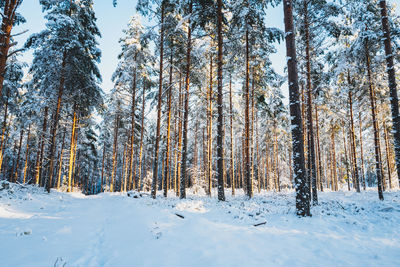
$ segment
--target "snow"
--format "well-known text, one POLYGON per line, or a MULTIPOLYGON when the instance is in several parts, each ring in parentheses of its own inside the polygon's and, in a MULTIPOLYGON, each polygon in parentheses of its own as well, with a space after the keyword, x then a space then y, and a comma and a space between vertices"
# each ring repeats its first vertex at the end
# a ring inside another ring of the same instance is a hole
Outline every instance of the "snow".
POLYGON ((179 200, 171 191, 167 199, 160 196, 154 201, 147 193, 106 193, 94 196, 85 196, 79 193, 65 193, 54 191, 49 195, 38 187, 10 184, 10 188, 0 190, 0 254, 3 266, 67 266, 280 266, 397 266, 400 261, 400 191, 385 192, 385 200, 380 202, 375 189, 360 193, 342 191, 319 193, 320 205, 312 208, 313 217, 300 219, 295 214, 295 199, 292 191, 278 193, 272 192, 262 192, 249 201, 240 191, 238 196, 232 197, 226 190, 227 202, 219 202, 215 199, 188 193, 188 200, 179 200))

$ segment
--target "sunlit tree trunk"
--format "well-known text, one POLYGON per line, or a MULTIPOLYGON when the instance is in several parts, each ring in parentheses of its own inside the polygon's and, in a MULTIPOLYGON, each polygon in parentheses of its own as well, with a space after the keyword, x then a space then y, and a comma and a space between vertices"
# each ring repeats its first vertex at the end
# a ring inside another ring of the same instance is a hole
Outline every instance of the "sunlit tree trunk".
POLYGON ((345 131, 343 127, 343 141, 344 149, 345 159, 346 175, 347 179, 348 191, 350 191, 350 178, 349 165, 347 149, 347 144, 346 140, 345 131))
POLYGON ((114 140, 113 147, 112 166, 112 170, 110 186, 110 192, 114 192, 115 176, 116 176, 118 161, 117 159, 118 155, 118 140, 119 122, 119 115, 116 115, 114 127, 114 140))
POLYGON ((8 107, 8 97, 5 104, 4 115, 4 117, 2 125, 1 145, 0 146, 0 174, 1 174, 3 159, 4 150, 5 142, 6 131, 7 125, 8 107))
POLYGON ((387 128, 385 121, 383 121, 384 134, 385 144, 386 160, 388 172, 389 186, 390 189, 392 189, 392 172, 391 159, 389 143, 389 140, 387 128))
MULTIPOLYGON (((129 164, 129 171, 128 175, 129 183, 128 190, 129 190, 135 187, 135 180, 133 177, 133 172, 134 153, 135 128, 135 119, 136 99, 137 79, 136 66, 134 69, 133 76, 132 89, 131 118, 131 129, 130 138, 131 136, 130 144, 130 148, 129 150, 130 154, 129 159, 130 157, 129 164)), ((135 63, 137 60, 137 54, 135 54, 135 63)))
POLYGON ((61 184, 62 167, 63 165, 63 154, 65 143, 66 129, 64 129, 63 137, 62 142, 60 154, 59 161, 59 167, 57 179, 57 191, 60 188, 61 184))
POLYGON ((365 45, 366 56, 366 60, 368 79, 369 86, 370 100, 372 117, 372 121, 374 134, 375 156, 376 164, 376 173, 378 185, 378 195, 380 200, 384 199, 383 195, 382 180, 382 167, 380 155, 380 144, 379 131, 376 112, 376 101, 374 89, 372 82, 372 76, 370 62, 369 48, 368 44, 368 40, 366 40, 365 45))
POLYGON ((142 178, 142 162, 143 150, 144 126, 145 106, 145 102, 146 98, 145 97, 146 88, 144 85, 142 95, 142 107, 141 126, 140 142, 139 149, 139 155, 138 178, 137 187, 138 191, 140 191, 142 178))
POLYGON ((16 11, 22 2, 22 0, 6 0, 1 2, 4 4, 4 8, 2 11, 2 19, 0 35, 0 98, 2 98, 3 85, 4 83, 6 68, 7 60, 10 56, 9 51, 10 47, 14 45, 10 43, 11 39, 11 32, 14 25, 16 15, 16 11))
POLYGON ((71 134, 70 150, 69 167, 68 186, 67 192, 71 192, 72 190, 71 186, 72 182, 73 169, 74 159, 75 142, 75 138, 76 126, 77 116, 74 108, 73 122, 71 134))
POLYGON ((28 132, 26 142, 25 157, 25 161, 23 175, 23 179, 22 183, 25 184, 26 182, 27 171, 28 167, 29 157, 29 143, 30 135, 31 125, 29 125, 28 130, 28 132))
POLYGON ((157 113, 157 120, 156 137, 154 150, 153 167, 153 178, 152 183, 151 194, 152 198, 156 198, 157 187, 158 181, 158 166, 159 150, 160 134, 161 122, 162 100, 163 76, 163 65, 164 43, 164 20, 165 4, 164 0, 161 3, 161 13, 160 36, 160 57, 159 80, 158 100, 157 113))
POLYGON ((245 118, 244 116, 245 124, 245 141, 244 146, 245 154, 244 152, 245 168, 246 194, 250 199, 253 195, 252 189, 251 170, 251 165, 250 138, 250 101, 249 70, 249 59, 250 61, 249 54, 249 35, 247 29, 245 34, 246 50, 246 66, 245 97, 245 118))

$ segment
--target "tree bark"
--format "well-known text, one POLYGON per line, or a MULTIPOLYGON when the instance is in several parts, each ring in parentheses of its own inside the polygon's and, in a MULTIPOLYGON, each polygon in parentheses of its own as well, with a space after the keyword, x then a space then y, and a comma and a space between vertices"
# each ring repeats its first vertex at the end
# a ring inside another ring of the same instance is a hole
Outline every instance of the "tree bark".
POLYGON ((47 128, 47 123, 48 107, 45 107, 43 125, 42 130, 42 134, 40 144, 40 150, 38 150, 38 154, 36 164, 36 169, 35 180, 36 178, 35 184, 37 185, 42 184, 41 181, 41 176, 43 159, 44 147, 45 139, 47 128))
POLYGON ((19 143, 17 156, 16 165, 14 173, 14 182, 16 183, 18 180, 18 172, 19 168, 20 156, 22 148, 22 142, 24 134, 24 130, 21 130, 20 134, 20 138, 19 143))
POLYGON ((245 97, 245 119, 244 117, 245 123, 245 172, 246 190, 246 194, 249 199, 253 196, 252 188, 251 173, 250 139, 250 97, 249 74, 249 44, 248 33, 247 29, 245 34, 246 50, 246 66, 245 97))
POLYGON ((26 182, 26 178, 28 165, 29 157, 29 145, 30 133, 31 125, 29 125, 28 130, 28 132, 26 142, 25 162, 24 167, 23 180, 23 184, 27 183, 26 182))
POLYGON ((2 94, 5 76, 6 70, 7 60, 9 56, 8 52, 11 46, 10 42, 11 40, 11 32, 14 25, 17 7, 18 8, 22 2, 22 0, 6 0, 4 4, 4 9, 3 9, 0 39, 0 99, 2 98, 2 94))
POLYGON ((144 85, 142 95, 142 108, 141 127, 141 132, 139 150, 139 162, 138 171, 139 171, 138 175, 138 179, 137 186, 139 192, 140 190, 141 185, 142 165, 143 145, 144 129, 144 123, 145 105, 145 92, 146 87, 144 85))
MULTIPOLYGON (((130 143, 130 147, 129 152, 130 150, 129 171, 128 175, 129 177, 129 183, 128 190, 129 190, 135 187, 135 180, 133 177, 133 169, 134 155, 135 125, 135 118, 136 98, 136 90, 137 88, 136 83, 137 76, 136 67, 134 68, 133 79, 132 88, 131 119, 131 131, 130 135, 131 138, 130 143)), ((137 60, 137 54, 135 54, 135 63, 137 60)))
MULTIPOLYGON (((191 19, 189 15, 188 21, 188 34, 186 62, 186 69, 185 88, 186 86, 185 95, 184 113, 183 138, 183 145, 181 170, 180 185, 180 199, 186 198, 186 193, 187 171, 187 163, 188 131, 188 126, 189 104, 190 78, 191 52, 192 47, 191 40, 191 19)), ((189 6, 189 14, 190 16, 192 13, 192 1, 190 1, 189 6)))
POLYGON ((284 12, 285 32, 288 73, 289 95, 290 111, 292 130, 293 152, 293 158, 296 194, 296 208, 298 216, 310 216, 310 200, 309 191, 305 174, 305 164, 304 151, 303 134, 302 119, 300 105, 297 64, 296 53, 294 29, 293 18, 293 7, 292 0, 284 0, 283 5, 284 12))
POLYGON ((390 157, 391 159, 390 153, 389 140, 387 128, 385 121, 383 121, 384 135, 385 142, 386 160, 388 172, 389 186, 390 189, 392 189, 392 169, 391 162, 390 157))
POLYGON ((223 105, 223 46, 222 17, 223 19, 222 9, 222 0, 218 0, 217 3, 217 25, 218 47, 217 74, 217 89, 218 93, 217 102, 218 117, 217 132, 217 172, 218 194, 218 201, 225 201, 224 184, 223 178, 224 170, 224 133, 223 126, 224 122, 223 105))
POLYGON ((70 149, 69 168, 68 185, 67 192, 72 192, 72 188, 71 187, 73 171, 74 157, 75 140, 76 124, 77 116, 75 110, 75 106, 74 108, 73 123, 72 127, 71 138, 70 149))
POLYGON ((362 129, 361 110, 359 113, 359 122, 360 140, 360 145, 361 167, 361 171, 362 173, 361 178, 363 185, 364 192, 366 189, 365 172, 364 168, 365 164, 364 166, 363 146, 363 142, 362 129))
POLYGON ((230 152, 231 158, 231 180, 232 196, 236 195, 235 194, 235 175, 234 148, 233 128, 233 112, 232 93, 232 78, 230 77, 229 87, 230 111, 230 132, 231 154, 230 152))
POLYGON ((400 126, 399 103, 397 89, 395 73, 394 62, 394 57, 392 49, 390 29, 386 4, 386 0, 380 0, 379 3, 381 11, 382 29, 383 29, 384 37, 383 39, 385 48, 389 86, 391 107, 393 125, 393 129, 392 131, 394 139, 395 157, 396 162, 398 179, 400 185, 400 126))
MULTIPOLYGON (((350 87, 349 90, 349 96, 350 116, 350 137, 351 143, 350 141, 351 146, 353 166, 354 172, 354 177, 355 179, 353 180, 354 184, 353 186, 355 186, 358 193, 360 193, 360 178, 358 172, 357 160, 356 147, 356 139, 354 131, 354 125, 353 104, 353 97, 350 87)), ((348 80, 349 86, 351 85, 350 78, 350 70, 347 74, 347 78, 348 80)))
POLYGON ((170 151, 171 121, 171 114, 172 90, 173 64, 173 59, 172 48, 171 51, 170 60, 169 87, 168 91, 167 112, 167 124, 166 145, 166 151, 164 175, 164 183, 163 187, 164 191, 164 197, 167 197, 169 184, 169 170, 170 168, 169 163, 170 151))
POLYGON ((376 113, 376 101, 374 89, 372 82, 372 76, 370 64, 370 58, 369 51, 368 40, 366 40, 365 45, 366 61, 368 77, 370 100, 372 118, 374 135, 375 154, 376 166, 376 172, 378 188, 378 195, 380 200, 384 200, 383 194, 382 181, 382 168, 380 156, 380 143, 379 132, 376 113))
POLYGON ((64 129, 62 145, 61 144, 61 149, 60 153, 59 162, 58 179, 57 180, 57 189, 59 189, 61 184, 62 167, 63 163, 63 152, 65 144, 66 129, 64 129))
POLYGON ((158 165, 159 149, 160 135, 161 121, 162 99, 163 77, 163 70, 164 36, 164 20, 165 4, 164 0, 161 3, 161 8, 160 43, 160 58, 159 79, 158 102, 157 122, 156 135, 155 145, 154 149, 153 170, 153 178, 152 182, 151 195, 153 199, 155 199, 157 190, 158 178, 158 165))
POLYGON ((312 95, 311 72, 311 67, 310 44, 309 24, 308 19, 308 1, 304 1, 304 24, 305 28, 306 48, 306 58, 307 80, 307 105, 308 105, 307 109, 308 117, 307 121, 308 123, 307 127, 309 136, 308 147, 308 156, 309 174, 311 182, 312 194, 312 199, 313 205, 318 205, 317 186, 316 171, 315 146, 313 125, 312 106, 312 95))

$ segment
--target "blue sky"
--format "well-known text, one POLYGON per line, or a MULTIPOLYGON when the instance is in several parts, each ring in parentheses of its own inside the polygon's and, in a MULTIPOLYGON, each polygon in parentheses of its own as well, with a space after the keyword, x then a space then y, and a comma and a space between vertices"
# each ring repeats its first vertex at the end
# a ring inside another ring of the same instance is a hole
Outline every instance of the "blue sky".
MULTIPOLYGON (((97 24, 103 37, 99 40, 99 47, 102 51, 102 58, 99 66, 103 79, 102 88, 106 93, 114 86, 111 81, 111 77, 117 65, 117 56, 120 51, 120 47, 118 41, 122 36, 122 31, 126 26, 131 16, 135 14, 136 0, 118 0, 118 5, 114 8, 112 5, 112 0, 94 0, 94 6, 97 19, 97 24)), ((38 32, 44 28, 45 19, 44 21, 39 1, 35 0, 24 0, 19 10, 28 22, 15 28, 14 33, 22 32, 25 29, 30 31, 16 38, 21 47, 30 34, 38 32)), ((267 23, 269 27, 276 27, 283 30, 283 11, 280 4, 278 7, 269 9, 267 13, 267 23)), ((278 52, 271 57, 273 67, 278 73, 283 74, 284 67, 286 62, 285 50, 284 43, 276 44, 278 52)), ((28 52, 23 55, 22 60, 28 63, 32 61, 32 53, 28 52)), ((287 90, 283 87, 283 94, 287 97, 287 90)), ((393 0, 392 3, 399 3, 400 0, 393 0)), ((397 14, 400 14, 399 8, 397 8, 397 14)))
MULTIPOLYGON (((97 19, 97 24, 103 37, 99 40, 99 47, 102 52, 101 62, 99 66, 103 79, 102 87, 105 92, 109 91, 114 86, 111 81, 111 77, 117 65, 117 57, 120 51, 120 47, 118 41, 122 36, 122 31, 126 26, 131 16, 135 14, 136 0, 118 0, 118 5, 114 8, 112 5, 112 0, 94 0, 94 7, 97 19)), ((30 34, 38 32, 44 28, 45 23, 39 2, 36 0, 24 0, 19 11, 26 19, 28 22, 15 28, 14 34, 27 29, 30 31, 18 37, 19 46, 21 47, 30 34)), ((280 6, 268 12, 269 19, 268 20, 268 25, 283 29, 283 14, 282 7, 280 6)), ((274 67, 279 73, 283 73, 283 69, 285 61, 284 48, 284 43, 278 46, 279 53, 273 56, 274 67)), ((22 60, 28 63, 32 61, 32 52, 28 52, 23 55, 22 60)))

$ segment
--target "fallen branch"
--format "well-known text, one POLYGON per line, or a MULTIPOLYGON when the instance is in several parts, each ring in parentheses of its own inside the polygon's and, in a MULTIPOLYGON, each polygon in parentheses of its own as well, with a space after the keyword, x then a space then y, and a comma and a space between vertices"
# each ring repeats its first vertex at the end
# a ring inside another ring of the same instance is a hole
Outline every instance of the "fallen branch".
POLYGON ((183 219, 185 218, 183 215, 176 213, 175 214, 175 215, 183 219))
POLYGON ((259 224, 257 224, 252 225, 256 227, 259 226, 264 225, 268 222, 264 221, 266 222, 257 223, 259 224))

